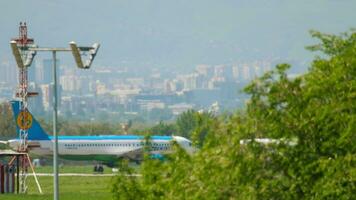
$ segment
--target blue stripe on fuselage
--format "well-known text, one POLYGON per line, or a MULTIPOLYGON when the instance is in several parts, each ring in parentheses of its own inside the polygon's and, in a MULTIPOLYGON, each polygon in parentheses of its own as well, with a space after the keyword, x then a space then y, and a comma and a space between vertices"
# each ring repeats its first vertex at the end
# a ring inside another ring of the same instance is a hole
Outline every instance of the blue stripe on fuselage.
MULTIPOLYGON (((98 136, 58 136, 58 139, 61 140, 142 140, 146 138, 144 136, 130 135, 100 135, 98 136)), ((171 140, 174 138, 171 136, 151 136, 150 139, 153 140, 171 140)), ((51 140, 54 139, 53 136, 49 136, 50 141, 51 140)))

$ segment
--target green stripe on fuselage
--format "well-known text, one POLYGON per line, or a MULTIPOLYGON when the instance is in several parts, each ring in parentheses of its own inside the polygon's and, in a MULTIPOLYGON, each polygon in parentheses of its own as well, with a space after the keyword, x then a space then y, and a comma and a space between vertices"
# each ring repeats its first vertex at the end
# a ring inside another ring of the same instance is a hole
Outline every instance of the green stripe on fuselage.
POLYGON ((110 162, 114 162, 118 160, 119 159, 118 156, 114 155, 59 155, 59 157, 68 160, 85 161, 90 161, 94 160, 97 161, 110 162))

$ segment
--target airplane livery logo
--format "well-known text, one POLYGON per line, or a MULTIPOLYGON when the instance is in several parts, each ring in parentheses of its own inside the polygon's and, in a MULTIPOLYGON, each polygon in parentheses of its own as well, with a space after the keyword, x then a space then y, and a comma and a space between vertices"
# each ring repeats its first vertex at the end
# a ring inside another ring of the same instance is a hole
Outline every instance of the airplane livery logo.
POLYGON ((17 119, 17 124, 20 128, 21 129, 26 130, 30 128, 31 128, 33 119, 32 118, 31 114, 26 110, 25 111, 21 111, 18 116, 17 119))

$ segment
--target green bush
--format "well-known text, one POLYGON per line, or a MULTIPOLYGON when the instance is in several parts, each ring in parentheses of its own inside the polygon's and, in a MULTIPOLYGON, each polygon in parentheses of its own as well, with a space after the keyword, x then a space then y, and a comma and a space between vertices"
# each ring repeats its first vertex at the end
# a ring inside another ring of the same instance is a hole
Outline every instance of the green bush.
POLYGON ((199 122, 199 117, 193 115, 192 120, 184 121, 188 128, 194 126, 193 133, 198 134, 204 130, 204 141, 200 140, 200 150, 191 157, 177 146, 174 154, 170 155, 167 161, 147 160, 143 163, 141 169, 142 177, 130 177, 122 175, 130 172, 129 168, 123 166, 122 174, 118 176, 113 188, 114 199, 356 199, 355 193, 356 179, 356 116, 356 33, 344 34, 340 36, 329 35, 313 32, 312 35, 320 40, 321 44, 310 47, 311 50, 318 50, 325 54, 324 58, 318 57, 312 62, 309 72, 293 79, 288 77, 286 72, 290 66, 286 64, 277 65, 276 69, 253 81, 245 90, 251 97, 245 112, 236 113, 227 120, 220 120, 216 118, 202 122, 197 126, 188 124, 199 122), (270 138, 279 139, 279 143, 262 144, 253 140, 256 138, 270 138), (248 144, 240 144, 241 139, 252 139, 248 144))

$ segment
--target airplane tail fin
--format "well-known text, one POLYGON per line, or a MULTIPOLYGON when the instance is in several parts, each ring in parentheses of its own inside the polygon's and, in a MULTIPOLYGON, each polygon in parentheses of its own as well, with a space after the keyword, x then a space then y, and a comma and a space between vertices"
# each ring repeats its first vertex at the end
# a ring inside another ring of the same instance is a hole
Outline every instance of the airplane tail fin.
POLYGON ((21 103, 20 101, 11 101, 14 117, 16 125, 17 136, 19 139, 20 133, 20 126, 28 130, 28 139, 31 140, 49 140, 49 136, 48 135, 43 129, 38 122, 29 111, 26 112, 20 111, 21 103))

